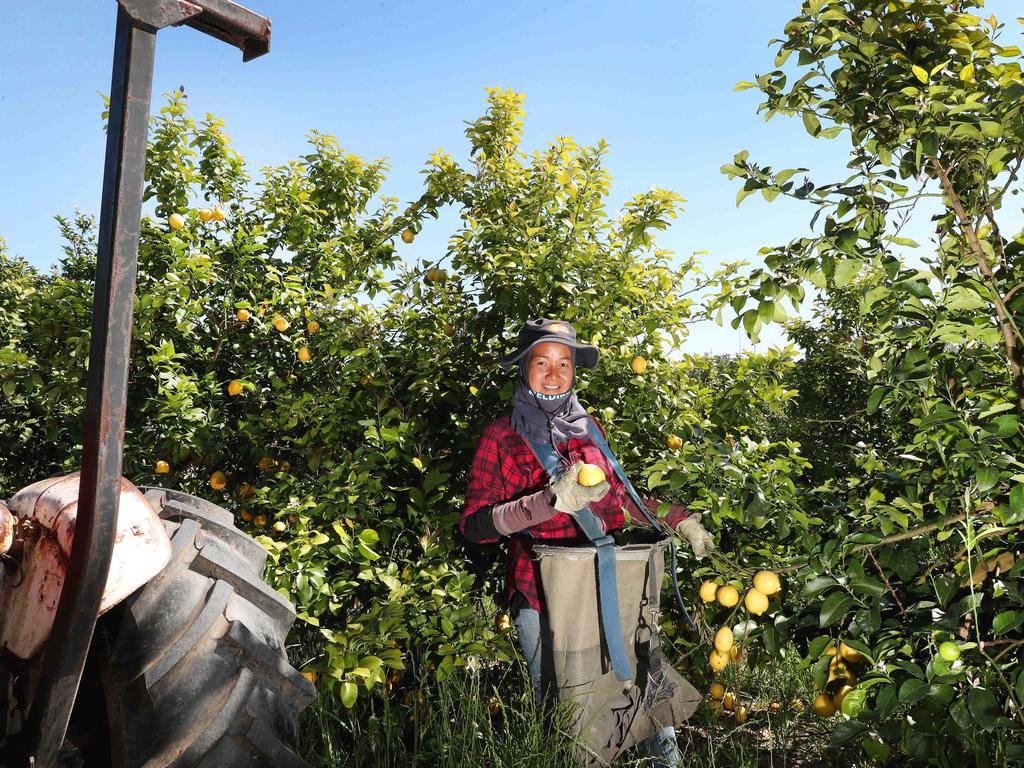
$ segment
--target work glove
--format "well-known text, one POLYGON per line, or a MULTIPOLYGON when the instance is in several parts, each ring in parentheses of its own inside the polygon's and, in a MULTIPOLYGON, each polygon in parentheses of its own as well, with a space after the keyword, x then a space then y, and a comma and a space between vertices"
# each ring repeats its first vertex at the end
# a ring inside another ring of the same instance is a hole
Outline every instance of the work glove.
POLYGON ((606 480, 594 486, 583 486, 578 483, 578 475, 584 462, 576 462, 559 478, 550 482, 550 488, 554 495, 554 501, 553 505, 556 510, 570 514, 575 514, 591 503, 598 501, 605 496, 610 489, 610 483, 606 480))
POLYGON ((686 539, 697 558, 701 559, 707 555, 715 548, 715 544, 711 536, 701 523, 702 513, 693 513, 676 524, 675 529, 680 536, 686 539))

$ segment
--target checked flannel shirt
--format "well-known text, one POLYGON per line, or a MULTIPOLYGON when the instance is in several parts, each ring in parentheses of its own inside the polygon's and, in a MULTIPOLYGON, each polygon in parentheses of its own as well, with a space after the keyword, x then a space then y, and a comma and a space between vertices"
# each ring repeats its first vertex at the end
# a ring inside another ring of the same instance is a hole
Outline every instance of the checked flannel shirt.
MULTIPOLYGON (((471 467, 464 507, 459 528, 465 534, 465 523, 470 516, 491 506, 539 491, 548 484, 548 477, 526 440, 512 428, 510 415, 494 420, 486 427, 477 446, 471 467)), ((544 612, 539 565, 532 556, 532 541, 568 546, 587 541, 571 516, 559 511, 551 518, 510 537, 506 576, 506 596, 511 600, 518 591, 532 609, 544 612)), ((582 461, 600 466, 609 480, 610 490, 599 502, 589 505, 608 533, 625 525, 624 506, 628 509, 632 522, 649 527, 648 522, 629 498, 627 490, 616 475, 599 447, 588 438, 572 438, 556 447, 570 463, 582 461)), ((671 529, 689 514, 684 508, 674 505, 664 520, 671 529)), ((645 505, 654 512, 658 501, 645 499, 645 505)), ((500 538, 491 538, 480 543, 495 543, 500 538)), ((594 419, 603 435, 603 427, 594 419)))

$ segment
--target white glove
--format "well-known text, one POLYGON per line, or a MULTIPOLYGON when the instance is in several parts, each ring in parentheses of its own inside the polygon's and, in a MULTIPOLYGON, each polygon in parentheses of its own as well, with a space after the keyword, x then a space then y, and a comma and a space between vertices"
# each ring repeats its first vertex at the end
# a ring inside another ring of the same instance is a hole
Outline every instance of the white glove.
POLYGON ((678 534, 687 540, 694 554, 699 560, 715 549, 715 544, 711 536, 701 523, 702 513, 693 513, 676 524, 675 529, 678 534))
POLYGON ((576 462, 559 478, 550 483, 550 487, 555 496, 553 505, 556 510, 570 514, 575 514, 591 503, 600 500, 610 489, 610 483, 606 480, 594 486, 584 486, 579 484, 578 477, 583 462, 576 462))

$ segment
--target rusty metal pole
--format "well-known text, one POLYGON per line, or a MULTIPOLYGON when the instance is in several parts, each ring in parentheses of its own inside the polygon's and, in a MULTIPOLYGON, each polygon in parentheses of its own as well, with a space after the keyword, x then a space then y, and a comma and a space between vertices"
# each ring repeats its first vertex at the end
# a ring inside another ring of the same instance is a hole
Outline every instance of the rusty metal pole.
POLYGON ((73 546, 65 583, 79 588, 63 590, 45 655, 37 697, 33 704, 27 733, 38 768, 54 766, 68 723, 94 630, 111 560, 118 510, 132 318, 156 31, 138 26, 119 5, 117 19, 99 233, 89 366, 83 429, 83 450, 78 512, 73 546))
POLYGON ((118 0, 118 5, 100 219, 89 366, 83 428, 83 451, 77 519, 69 566, 25 731, 29 763, 40 768, 54 768, 64 739, 91 642, 110 565, 119 504, 133 308, 156 36, 158 29, 184 23, 240 48, 246 61, 269 51, 270 21, 227 0, 118 0))

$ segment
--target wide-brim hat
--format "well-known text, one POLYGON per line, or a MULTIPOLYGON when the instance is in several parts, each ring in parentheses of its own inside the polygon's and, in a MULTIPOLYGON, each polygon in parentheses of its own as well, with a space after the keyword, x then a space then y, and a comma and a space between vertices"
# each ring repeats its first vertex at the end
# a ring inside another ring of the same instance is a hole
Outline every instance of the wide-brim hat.
POLYGON ((547 342, 555 342, 563 344, 575 350, 575 366, 590 368, 596 367, 599 357, 598 346, 577 342, 575 329, 567 321, 541 318, 528 321, 519 332, 516 350, 499 359, 498 364, 503 370, 508 370, 516 366, 536 345, 547 342))

